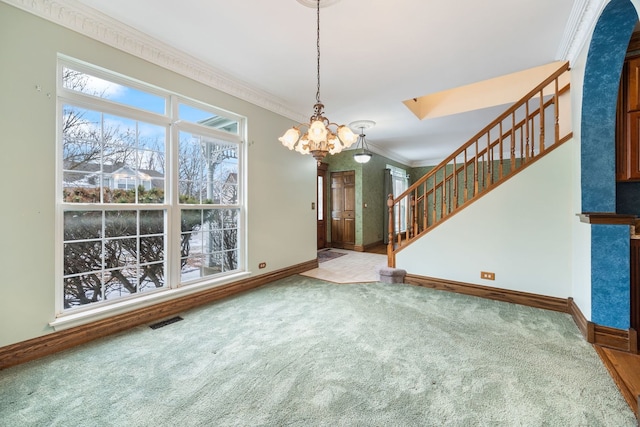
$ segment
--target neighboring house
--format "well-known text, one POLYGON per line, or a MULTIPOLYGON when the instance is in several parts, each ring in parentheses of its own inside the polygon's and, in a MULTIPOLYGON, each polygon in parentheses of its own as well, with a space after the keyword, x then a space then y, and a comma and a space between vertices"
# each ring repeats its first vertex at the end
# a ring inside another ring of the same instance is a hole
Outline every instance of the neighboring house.
POLYGON ((130 190, 142 186, 146 191, 155 188, 163 188, 164 184, 164 175, 157 171, 153 170, 142 169, 134 170, 131 166, 119 164, 113 165, 101 165, 94 163, 88 163, 81 165, 67 165, 64 186, 66 188, 80 187, 85 188, 91 188, 98 187, 101 181, 105 188, 130 190))
POLYGON ((104 173, 105 182, 105 186, 115 189, 123 189, 128 190, 138 188, 136 187, 141 186, 146 190, 150 190, 152 187, 152 179, 150 175, 140 170, 134 170, 130 167, 125 165, 108 175, 104 173))

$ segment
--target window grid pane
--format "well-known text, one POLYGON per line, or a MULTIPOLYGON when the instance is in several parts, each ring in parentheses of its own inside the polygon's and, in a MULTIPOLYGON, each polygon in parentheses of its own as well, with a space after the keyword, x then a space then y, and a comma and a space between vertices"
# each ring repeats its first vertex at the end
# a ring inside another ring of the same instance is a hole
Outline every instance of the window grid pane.
POLYGON ((166 101, 165 97, 154 94, 132 87, 120 84, 67 67, 63 67, 62 83, 64 88, 99 98, 116 102, 148 111, 160 114, 165 114, 166 106, 166 101))
POLYGON ((238 204, 238 154, 239 148, 237 144, 231 143, 200 135, 181 131, 179 146, 179 199, 182 204, 201 204, 234 205, 238 204))
POLYGON ((64 201, 70 203, 164 203, 165 146, 166 132, 165 127, 105 114, 98 111, 79 108, 69 105, 63 105, 63 183, 64 201), (149 149, 142 150, 141 145, 149 149))
POLYGON ((238 261, 238 241, 239 209, 183 209, 182 214, 182 225, 181 246, 182 250, 181 267, 181 281, 186 282, 200 278, 236 270, 239 268, 238 261))
POLYGON ((94 210, 90 211, 65 211, 64 272, 64 303, 66 309, 94 302, 116 299, 132 295, 143 290, 164 288, 166 274, 165 251, 166 234, 164 231, 165 211, 151 211, 129 210, 115 211, 94 210))

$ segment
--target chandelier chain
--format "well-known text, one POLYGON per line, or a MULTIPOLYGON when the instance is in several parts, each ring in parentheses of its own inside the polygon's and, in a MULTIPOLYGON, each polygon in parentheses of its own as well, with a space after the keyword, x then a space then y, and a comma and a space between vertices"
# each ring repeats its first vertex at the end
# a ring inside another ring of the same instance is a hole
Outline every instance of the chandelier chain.
POLYGON ((317 103, 320 103, 320 46, 320 0, 317 0, 317 86, 316 99, 317 103))

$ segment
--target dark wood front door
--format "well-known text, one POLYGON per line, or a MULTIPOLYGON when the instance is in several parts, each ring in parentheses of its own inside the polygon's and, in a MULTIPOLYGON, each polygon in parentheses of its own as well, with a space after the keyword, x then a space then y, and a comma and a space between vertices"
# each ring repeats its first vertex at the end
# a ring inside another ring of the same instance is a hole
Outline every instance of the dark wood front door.
POLYGON ((317 200, 316 204, 317 208, 317 250, 326 247, 326 235, 327 231, 326 224, 326 208, 327 204, 326 189, 326 178, 328 165, 324 163, 318 164, 317 173, 317 200))
POLYGON ((355 171, 331 172, 331 233, 332 239, 331 246, 339 248, 350 249, 354 249, 355 243, 355 171))

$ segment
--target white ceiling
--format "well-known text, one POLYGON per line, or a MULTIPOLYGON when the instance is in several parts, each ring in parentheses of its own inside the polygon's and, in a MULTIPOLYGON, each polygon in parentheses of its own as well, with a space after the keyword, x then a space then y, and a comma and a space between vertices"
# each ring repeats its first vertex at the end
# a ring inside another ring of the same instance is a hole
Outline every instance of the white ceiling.
MULTIPOLYGON (((334 3, 320 9, 321 41, 321 99, 325 105, 326 116, 333 122, 344 124, 363 119, 377 121, 376 126, 366 131, 367 139, 373 150, 413 166, 431 164, 443 158, 496 117, 506 106, 494 107, 419 121, 401 101, 546 64, 559 59, 570 30, 573 0, 323 0, 334 3)), ((110 17, 183 52, 267 94, 295 113, 290 118, 305 120, 312 114, 316 90, 316 10, 302 5, 295 0, 80 0, 67 2, 89 6, 110 17)))

